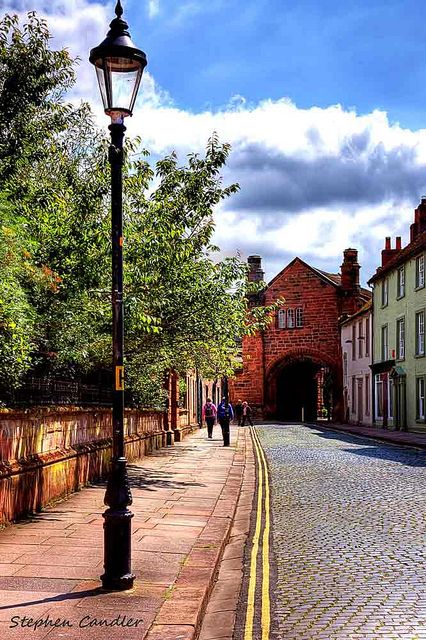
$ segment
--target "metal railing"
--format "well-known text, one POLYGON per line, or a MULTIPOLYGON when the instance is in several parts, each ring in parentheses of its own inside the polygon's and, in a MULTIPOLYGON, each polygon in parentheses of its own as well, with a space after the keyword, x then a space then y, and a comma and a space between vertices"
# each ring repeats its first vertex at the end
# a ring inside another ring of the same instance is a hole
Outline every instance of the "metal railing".
POLYGON ((66 380, 54 378, 43 378, 29 377, 20 387, 7 394, 7 397, 2 398, 0 394, 0 401, 12 406, 33 405, 91 405, 110 406, 112 403, 112 388, 105 385, 97 384, 88 384, 73 380, 66 380))

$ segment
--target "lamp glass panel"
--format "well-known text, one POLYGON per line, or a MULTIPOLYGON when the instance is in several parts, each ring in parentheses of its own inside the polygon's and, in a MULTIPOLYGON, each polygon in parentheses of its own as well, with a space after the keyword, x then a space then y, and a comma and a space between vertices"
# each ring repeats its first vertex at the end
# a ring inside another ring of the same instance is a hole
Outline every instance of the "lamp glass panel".
POLYGON ((105 79, 104 69, 102 65, 102 61, 98 60, 96 63, 95 67, 98 81, 101 95, 105 111, 109 108, 109 99, 106 86, 105 79))
POLYGON ((111 94, 109 97, 110 103, 108 107, 116 111, 124 110, 131 113, 136 97, 136 93, 140 82, 141 72, 141 65, 137 60, 115 57, 105 58, 105 67, 106 83, 110 85, 110 90, 111 94))

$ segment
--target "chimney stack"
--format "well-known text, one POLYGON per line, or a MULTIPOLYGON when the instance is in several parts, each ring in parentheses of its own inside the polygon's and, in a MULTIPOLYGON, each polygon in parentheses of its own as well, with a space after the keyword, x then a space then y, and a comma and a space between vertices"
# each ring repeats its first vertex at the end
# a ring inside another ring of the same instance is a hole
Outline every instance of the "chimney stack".
POLYGON ((345 291, 349 291, 355 293, 359 293, 359 274, 360 266, 358 263, 358 251, 355 249, 349 248, 344 251, 344 259, 341 268, 341 279, 342 287, 345 291))
POLYGON ((396 248, 392 249, 391 244, 391 238, 386 236, 385 241, 385 248, 382 250, 381 255, 382 256, 381 265, 383 268, 401 249, 401 237, 397 235, 396 240, 395 247, 396 248))
POLYGON ((254 282, 258 282, 264 280, 264 272, 261 267, 261 257, 258 255, 250 255, 247 260, 249 267, 249 272, 248 277, 249 281, 254 282))
POLYGON ((426 196, 421 196, 421 202, 415 211, 414 222, 410 227, 410 242, 413 242, 419 234, 426 230, 426 196))
POLYGON ((360 266, 358 262, 358 250, 351 248, 347 248, 343 254, 344 258, 341 267, 341 284, 343 296, 343 302, 342 313, 353 314, 359 307, 359 295, 360 291, 359 276, 360 266))

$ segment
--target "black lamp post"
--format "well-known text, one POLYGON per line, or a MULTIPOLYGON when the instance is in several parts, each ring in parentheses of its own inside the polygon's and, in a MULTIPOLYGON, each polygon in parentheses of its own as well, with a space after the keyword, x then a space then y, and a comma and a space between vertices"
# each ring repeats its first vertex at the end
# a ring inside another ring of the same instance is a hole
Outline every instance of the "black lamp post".
POLYGON ((116 17, 110 24, 110 30, 105 40, 90 52, 90 62, 95 66, 104 107, 105 113, 111 117, 111 144, 109 148, 109 159, 111 167, 112 264, 113 360, 113 454, 104 502, 109 507, 104 514, 104 573, 101 577, 103 588, 110 590, 124 590, 132 588, 135 577, 131 570, 131 519, 133 515, 128 506, 133 503, 127 473, 124 446, 124 415, 123 316, 123 243, 122 220, 122 171, 123 157, 124 117, 131 116, 143 71, 147 63, 145 54, 134 45, 130 37, 127 23, 121 18, 123 11, 120 0, 115 9, 116 17))

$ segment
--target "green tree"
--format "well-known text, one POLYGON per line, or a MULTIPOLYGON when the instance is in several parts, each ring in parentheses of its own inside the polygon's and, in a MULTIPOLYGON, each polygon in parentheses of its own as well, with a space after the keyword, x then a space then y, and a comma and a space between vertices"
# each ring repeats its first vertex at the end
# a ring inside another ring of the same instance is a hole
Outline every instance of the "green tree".
POLYGON ((52 51, 49 46, 49 33, 46 23, 33 12, 28 15, 28 20, 20 29, 17 15, 6 15, 0 22, 0 177, 3 182, 17 172, 23 179, 27 167, 45 155, 59 131, 65 131, 73 111, 72 107, 63 102, 63 96, 75 79, 72 60, 66 50, 52 51))
POLYGON ((16 215, 4 195, 0 193, 0 388, 4 391, 17 385, 24 374, 32 364, 34 352, 39 336, 39 315, 29 300, 28 291, 29 287, 44 293, 55 284, 50 272, 35 267, 31 259, 31 240, 25 236, 25 222, 16 215))
MULTIPOLYGON (((28 314, 37 319, 38 330, 29 341, 33 348, 26 355, 26 366, 31 362, 62 370, 68 375, 96 366, 96 356, 103 351, 99 339, 103 326, 108 324, 108 318, 102 319, 101 309, 108 316, 109 306, 91 293, 106 288, 108 280, 108 223, 107 198, 109 191, 105 137, 96 129, 89 107, 84 104, 76 108, 64 101, 65 94, 75 80, 74 63, 66 50, 54 51, 50 48, 50 36, 46 23, 31 12, 26 23, 20 26, 17 16, 6 15, 0 22, 0 177, 15 217, 21 224, 11 226, 9 219, 4 226, 11 242, 24 246, 30 245, 27 258, 22 262, 22 251, 16 251, 14 273, 26 274, 30 268, 50 280, 50 285, 43 289, 30 278, 21 278, 28 314)), ((8 377, 10 386, 15 386, 20 377, 8 377)), ((9 359, 16 353, 8 349, 9 359)), ((7 343, 1 334, 2 345, 7 343)), ((20 366, 21 373, 27 368, 20 366)))
MULTIPOLYGON (((146 378, 157 380, 160 389, 164 369, 173 369, 182 373, 194 367, 207 378, 233 373, 238 351, 236 339, 243 335, 264 328, 276 305, 250 310, 248 304, 247 266, 237 257, 218 260, 218 248, 211 243, 214 230, 214 208, 223 200, 238 191, 238 185, 223 186, 220 173, 230 152, 229 145, 220 143, 215 134, 208 142, 205 155, 189 154, 187 166, 180 166, 174 153, 157 163, 155 173, 159 183, 155 191, 148 195, 152 172, 144 159, 130 164, 126 185, 126 302, 128 371, 134 388, 143 398, 146 378)), ((257 285, 251 285, 252 292, 257 285)))
MULTIPOLYGON (((16 373, 8 382, 14 387, 31 363, 41 363, 46 370, 77 377, 101 367, 110 367, 111 348, 109 169, 107 161, 107 139, 95 126, 88 106, 72 107, 64 102, 65 93, 74 81, 73 62, 66 51, 50 51, 47 25, 32 12, 21 29, 15 16, 6 16, 0 24, 0 174, 17 221, 11 226, 9 214, 3 213, 4 248, 0 258, 6 277, 2 292, 4 318, 0 327, 4 345, 9 344, 8 357, 16 373)), ((214 231, 213 212, 219 203, 236 192, 238 185, 222 186, 221 172, 231 149, 213 134, 204 155, 190 154, 185 166, 180 166, 174 152, 152 167, 138 139, 127 141, 124 175, 125 291, 126 367, 128 384, 137 400, 145 405, 162 404, 164 371, 196 368, 205 376, 231 375, 235 362, 237 338, 263 327, 275 307, 250 309, 247 302, 248 287, 245 264, 237 257, 220 260, 212 239, 214 231)))

